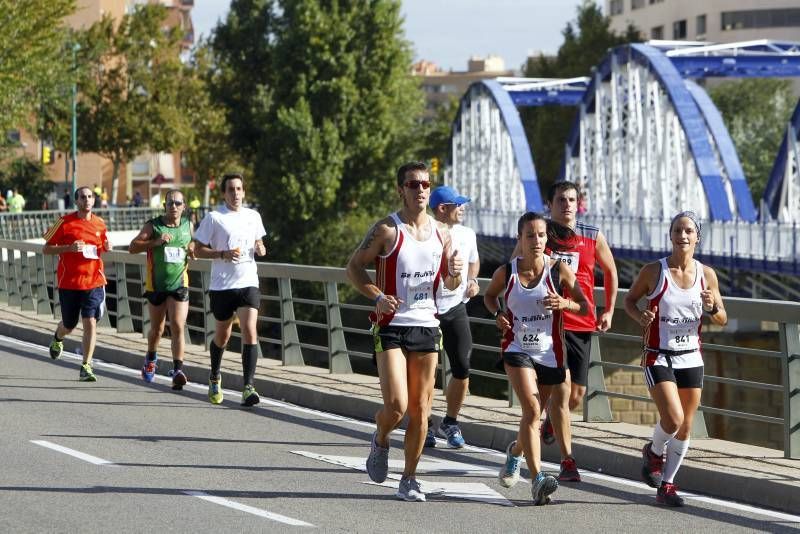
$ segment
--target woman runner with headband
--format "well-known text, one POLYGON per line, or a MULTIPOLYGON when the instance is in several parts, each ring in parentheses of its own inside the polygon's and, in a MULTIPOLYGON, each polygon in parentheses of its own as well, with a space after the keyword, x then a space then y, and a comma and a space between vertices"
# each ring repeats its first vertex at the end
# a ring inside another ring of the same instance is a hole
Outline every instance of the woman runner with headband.
POLYGON ((669 232, 673 252, 667 257, 644 266, 625 298, 625 312, 643 327, 644 349, 642 359, 646 383, 659 412, 660 420, 655 426, 652 440, 643 447, 642 477, 647 484, 657 489, 657 502, 669 506, 682 506, 685 502, 677 493, 674 478, 688 450, 693 419, 700 403, 703 379, 703 361, 700 349, 701 318, 704 311, 715 325, 724 326, 727 322, 727 316, 719 290, 717 277, 713 269, 698 262, 693 256, 701 236, 701 226, 694 212, 685 211, 678 214, 672 219, 669 232), (636 302, 645 296, 648 305, 641 311, 636 302))

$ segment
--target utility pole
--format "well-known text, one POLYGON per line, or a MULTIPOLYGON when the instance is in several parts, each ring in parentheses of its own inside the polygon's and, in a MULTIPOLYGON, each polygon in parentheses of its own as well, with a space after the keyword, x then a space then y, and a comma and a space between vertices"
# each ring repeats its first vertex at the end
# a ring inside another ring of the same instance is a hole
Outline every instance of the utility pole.
POLYGON ((71 176, 72 186, 72 195, 73 199, 76 190, 77 168, 77 78, 77 52, 80 48, 79 43, 74 43, 72 47, 73 57, 73 73, 72 96, 72 115, 71 136, 72 148, 71 146, 72 158, 72 172, 71 176))

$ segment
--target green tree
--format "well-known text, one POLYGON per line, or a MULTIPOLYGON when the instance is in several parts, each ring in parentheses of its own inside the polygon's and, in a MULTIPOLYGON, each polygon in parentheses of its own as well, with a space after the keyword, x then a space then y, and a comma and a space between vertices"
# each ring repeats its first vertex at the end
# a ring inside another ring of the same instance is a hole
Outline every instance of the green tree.
POLYGON ((6 143, 6 132, 13 129, 33 127, 34 118, 42 106, 63 91, 64 80, 68 78, 69 63, 65 61, 66 42, 68 35, 63 19, 75 11, 75 0, 0 0, 0 89, 0 146, 6 143))
MULTIPOLYGON (((639 31, 630 25, 622 36, 610 30, 610 19, 602 14, 600 7, 593 1, 585 0, 577 9, 576 20, 568 23, 562 33, 564 40, 555 57, 540 56, 528 60, 524 70, 527 77, 568 78, 588 75, 594 67, 600 63, 611 47, 640 40, 639 31)), ((575 108, 559 107, 523 108, 521 115, 533 155, 539 182, 544 197, 549 187, 559 175, 564 157, 564 146, 577 112, 575 108)))
MULTIPOLYGON (((242 169, 240 159, 230 143, 231 129, 225 109, 220 103, 212 98, 210 88, 219 72, 214 60, 213 51, 205 41, 196 46, 186 67, 183 88, 185 97, 182 102, 183 112, 188 118, 194 135, 191 143, 185 147, 183 154, 190 169, 195 172, 197 189, 202 191, 210 180, 220 176, 227 171, 242 169)), ((208 199, 204 199, 204 203, 208 203, 208 199)))
POLYGON ((213 44, 223 70, 215 94, 225 104, 232 127, 232 141, 256 174, 249 190, 257 195, 272 232, 273 252, 278 259, 319 264, 324 262, 341 263, 361 236, 342 233, 348 242, 337 257, 320 257, 316 245, 329 238, 331 225, 343 225, 343 217, 356 207, 375 217, 395 202, 393 173, 397 166, 410 157, 420 145, 418 118, 423 106, 422 94, 410 74, 412 50, 403 36, 399 0, 234 0, 227 20, 216 29, 213 44))
POLYGON ((792 94, 790 81, 778 79, 744 79, 727 81, 710 89, 709 94, 722 115, 735 146, 755 204, 758 208, 790 117, 796 104, 796 99, 792 94))
POLYGON ((173 150, 192 143, 192 134, 189 119, 181 113, 181 101, 184 97, 182 85, 183 66, 180 60, 180 29, 164 30, 167 11, 162 5, 136 5, 132 12, 122 17, 117 25, 108 14, 82 34, 80 55, 87 66, 87 74, 82 80, 78 102, 78 141, 80 150, 98 153, 111 160, 113 166, 111 200, 115 202, 119 200, 119 172, 122 165, 145 151, 160 152, 173 150))
POLYGON ((26 200, 25 210, 36 210, 43 209, 45 201, 52 188, 52 183, 47 179, 45 170, 41 162, 25 157, 18 157, 7 162, 0 171, 0 194, 5 195, 6 190, 18 190, 26 200))

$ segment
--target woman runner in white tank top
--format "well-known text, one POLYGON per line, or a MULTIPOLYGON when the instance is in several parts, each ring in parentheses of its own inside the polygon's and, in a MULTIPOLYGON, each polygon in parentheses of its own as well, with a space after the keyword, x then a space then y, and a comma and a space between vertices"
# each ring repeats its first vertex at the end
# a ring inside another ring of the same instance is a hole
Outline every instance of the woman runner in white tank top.
MULTIPOLYGON (((521 405, 522 413, 517 439, 508 445, 506 462, 499 474, 500 483, 508 488, 518 482, 521 458, 523 454, 532 477, 532 496, 535 505, 547 504, 558 485, 556 478, 542 472, 539 433, 541 409, 539 389, 547 393, 556 388, 568 388, 563 354, 563 331, 561 316, 563 310, 581 314, 587 313, 588 305, 574 274, 564 262, 555 262, 543 253, 548 239, 546 221, 542 214, 527 212, 518 221, 518 246, 523 254, 496 270, 484 296, 484 305, 495 318, 497 327, 502 333, 501 352, 506 372, 521 405), (550 271, 554 262, 562 285, 569 290, 571 299, 561 297, 551 277, 550 271), (499 299, 502 294, 508 309, 503 313, 499 299)), ((555 418, 569 417, 568 410, 557 410, 551 415, 555 418)))
POLYGON ((690 432, 695 414, 700 403, 703 377, 703 365, 700 340, 701 318, 704 311, 713 323, 721 326, 728 323, 715 271, 692 258, 701 235, 701 226, 693 212, 681 212, 673 218, 670 225, 671 255, 658 261, 645 265, 625 298, 625 312, 643 327, 644 346, 642 364, 650 394, 658 409, 660 418, 654 429, 652 441, 643 446, 642 479, 652 487, 657 488, 657 502, 670 506, 681 506, 685 503, 677 493, 674 478, 688 450, 690 432), (639 309, 637 302, 645 296, 648 304, 644 310, 639 309))

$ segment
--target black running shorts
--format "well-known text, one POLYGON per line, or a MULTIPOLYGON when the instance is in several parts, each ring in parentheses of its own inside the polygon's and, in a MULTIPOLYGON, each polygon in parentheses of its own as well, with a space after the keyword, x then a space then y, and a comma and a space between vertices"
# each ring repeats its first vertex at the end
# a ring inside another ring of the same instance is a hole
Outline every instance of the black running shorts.
POLYGON ((212 313, 217 321, 227 321, 232 318, 237 309, 244 307, 254 308, 258 310, 260 306, 260 290, 256 287, 241 288, 222 290, 213 290, 209 291, 210 303, 212 313))
POLYGON ((513 352, 504 352, 502 355, 503 362, 510 367, 523 368, 530 368, 534 369, 537 379, 537 383, 541 385, 557 385, 566 381, 566 369, 561 367, 550 367, 536 363, 527 353, 513 352))
POLYGON ((374 338, 374 353, 377 354, 393 348, 401 348, 407 353, 411 352, 426 353, 437 353, 441 348, 441 340, 442 336, 439 328, 435 327, 397 326, 384 326, 374 325, 372 330, 374 338))
POLYGON ((189 289, 186 287, 181 287, 173 291, 149 291, 144 293, 144 297, 148 300, 149 303, 156 307, 160 306, 166 302, 167 298, 171 298, 177 302, 185 302, 189 301, 189 289))
POLYGON ((567 357, 567 364, 570 371, 571 378, 571 382, 583 386, 587 386, 588 370, 589 366, 592 332, 574 332, 565 330, 564 333, 567 357))
POLYGON ((669 381, 675 383, 679 389, 688 388, 702 388, 704 375, 704 366, 678 369, 661 365, 653 365, 644 367, 645 380, 649 389, 661 382, 669 381))

